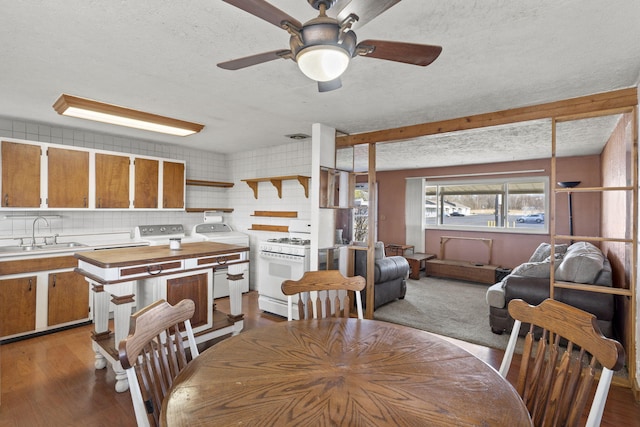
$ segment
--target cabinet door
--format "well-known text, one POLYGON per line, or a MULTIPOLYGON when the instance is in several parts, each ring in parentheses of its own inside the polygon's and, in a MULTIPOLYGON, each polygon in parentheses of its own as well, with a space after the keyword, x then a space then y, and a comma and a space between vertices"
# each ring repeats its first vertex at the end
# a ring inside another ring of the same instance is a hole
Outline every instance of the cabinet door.
POLYGON ((207 324, 208 306, 208 273, 201 273, 188 276, 175 278, 167 280, 167 302, 173 305, 186 298, 193 300, 195 304, 195 311, 194 315, 191 319, 191 324, 193 329, 207 324))
POLYGON ((48 283, 48 320, 47 324, 50 326, 82 319, 87 319, 89 316, 89 287, 88 283, 83 276, 72 271, 68 272, 54 273, 49 274, 48 283))
POLYGON ((0 280, 0 336, 2 337, 35 330, 36 306, 36 290, 37 276, 30 276, 22 278, 0 280))
POLYGON ((37 145, 25 144, 2 141, 1 145, 2 167, 2 207, 40 207, 41 201, 41 188, 40 184, 41 170, 41 147, 37 145))
POLYGON ((130 199, 129 194, 130 180, 129 175, 130 157, 97 153, 95 157, 96 197, 96 208, 128 208, 130 199))
POLYGON ((184 208, 185 177, 185 168, 183 163, 168 162, 164 160, 163 165, 163 208, 184 208))
POLYGON ((88 208, 89 181, 89 152, 85 151, 61 149, 51 147, 47 150, 48 158, 48 195, 47 204, 49 208, 88 208))
POLYGON ((140 158, 136 158, 134 162, 135 168, 135 187, 134 208, 158 208, 158 183, 159 161, 140 158))

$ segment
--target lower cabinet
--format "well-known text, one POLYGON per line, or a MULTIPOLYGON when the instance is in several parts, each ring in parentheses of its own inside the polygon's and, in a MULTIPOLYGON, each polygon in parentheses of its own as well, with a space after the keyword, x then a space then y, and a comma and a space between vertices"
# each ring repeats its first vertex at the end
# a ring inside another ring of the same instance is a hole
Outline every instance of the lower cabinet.
POLYGON ((192 299, 195 304, 195 315, 190 319, 194 334, 210 329, 213 325, 213 268, 206 269, 184 272, 150 279, 138 280, 136 287, 136 311, 162 298, 173 305, 184 299, 192 299))
POLYGON ((36 328, 36 308, 37 276, 30 276, 18 278, 0 280, 0 337, 8 336, 35 330, 36 328))
POLYGON ((192 299, 195 303, 195 312, 191 320, 192 329, 196 329, 201 326, 208 324, 209 287, 210 275, 207 271, 203 273, 188 275, 181 277, 168 279, 166 282, 167 302, 174 305, 184 299, 192 299))
POLYGON ((67 272, 60 272, 48 274, 48 310, 47 325, 52 326, 88 318, 89 316, 89 288, 87 282, 83 276, 72 271, 67 272))
POLYGON ((73 256, 61 256, 63 257, 39 258, 0 262, 0 313, 0 340, 12 339, 91 320, 89 286, 84 277, 74 272, 77 262, 73 256))

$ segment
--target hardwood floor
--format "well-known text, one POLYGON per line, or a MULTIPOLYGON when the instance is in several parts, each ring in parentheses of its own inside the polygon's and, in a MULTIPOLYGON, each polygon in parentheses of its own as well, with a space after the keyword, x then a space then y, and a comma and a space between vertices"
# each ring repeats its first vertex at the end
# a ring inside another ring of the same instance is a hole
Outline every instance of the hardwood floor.
MULTIPOLYGON (((117 393, 114 389, 115 379, 112 369, 95 370, 93 365, 94 355, 90 343, 91 326, 84 326, 52 334, 0 346, 1 391, 0 398, 0 426, 44 426, 48 427, 63 426, 136 426, 129 392, 117 393)), ((631 390, 613 385, 606 405, 602 426, 640 426, 640 404, 634 400, 631 390)), ((257 293, 251 292, 242 296, 246 315, 244 323, 245 329, 257 328, 275 321, 286 321, 282 318, 260 312, 257 305, 257 293)), ((502 351, 450 339, 490 365, 497 368, 502 358, 502 351)), ((223 311, 228 310, 228 299, 217 300, 218 308, 223 311)))

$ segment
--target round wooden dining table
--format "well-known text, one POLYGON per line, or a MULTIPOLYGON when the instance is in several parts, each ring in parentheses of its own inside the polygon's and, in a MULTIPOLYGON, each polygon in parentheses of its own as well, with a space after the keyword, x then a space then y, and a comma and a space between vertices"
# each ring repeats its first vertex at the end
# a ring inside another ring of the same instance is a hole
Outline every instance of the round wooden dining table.
POLYGON ((163 404, 160 424, 168 427, 213 425, 280 426, 532 426, 527 409, 513 387, 492 368, 465 350, 431 333, 383 321, 332 318, 328 319, 282 322, 248 331, 227 339, 207 349, 178 376, 163 404))

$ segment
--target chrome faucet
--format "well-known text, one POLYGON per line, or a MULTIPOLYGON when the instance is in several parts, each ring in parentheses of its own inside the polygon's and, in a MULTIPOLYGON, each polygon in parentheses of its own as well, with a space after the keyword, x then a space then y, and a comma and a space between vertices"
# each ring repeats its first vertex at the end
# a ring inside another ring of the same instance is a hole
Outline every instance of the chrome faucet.
POLYGON ((44 220, 45 224, 50 227, 49 223, 45 217, 41 216, 37 216, 34 220, 33 222, 32 231, 32 241, 31 246, 34 247, 36 246, 35 233, 35 227, 38 220, 44 220))

